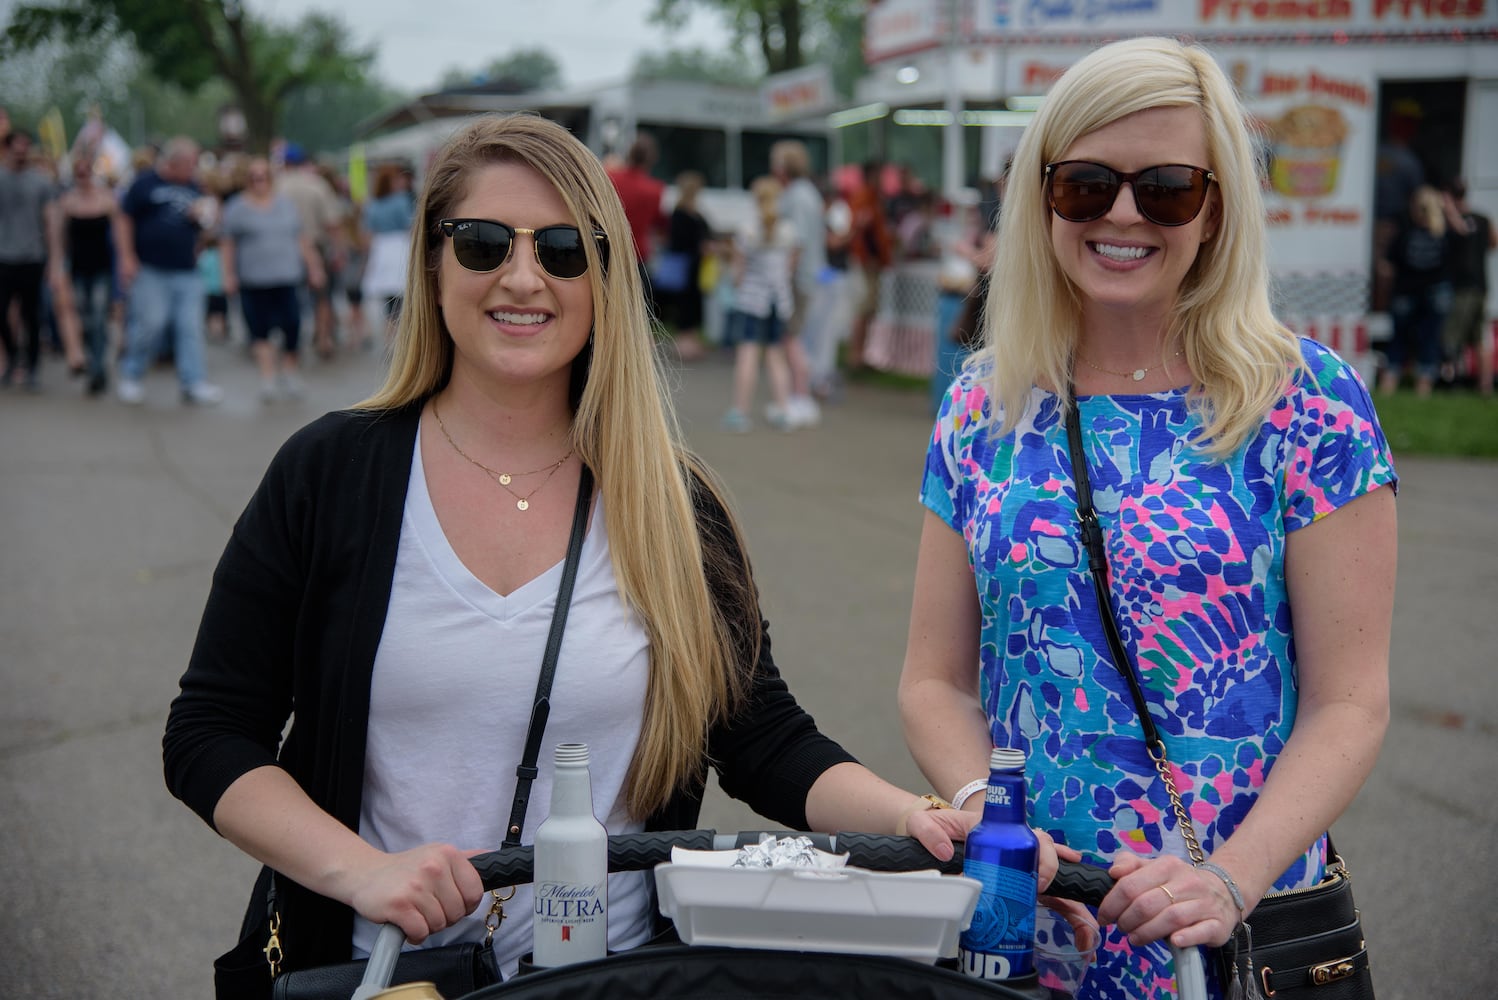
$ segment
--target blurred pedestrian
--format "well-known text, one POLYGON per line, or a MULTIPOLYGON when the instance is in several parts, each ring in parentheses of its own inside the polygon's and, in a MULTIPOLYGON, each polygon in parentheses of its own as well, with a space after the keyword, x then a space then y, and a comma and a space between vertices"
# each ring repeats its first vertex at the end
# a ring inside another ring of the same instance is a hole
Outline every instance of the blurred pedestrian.
POLYGON ((829 183, 824 202, 824 248, 825 264, 818 274, 816 288, 810 303, 810 313, 802 329, 802 341, 806 352, 811 393, 816 400, 826 401, 836 399, 841 390, 837 356, 839 346, 848 340, 853 322, 853 303, 850 291, 849 275, 851 264, 852 213, 845 196, 829 183))
POLYGON ((1486 302, 1488 289, 1487 256, 1498 247, 1498 234, 1489 218, 1473 209, 1467 199, 1467 181, 1457 177, 1449 184, 1447 210, 1451 233, 1448 241, 1449 261, 1448 271, 1452 286, 1452 301, 1445 325, 1443 338, 1447 364, 1455 368, 1469 348, 1477 353, 1476 385, 1482 395, 1491 397, 1494 393, 1494 338, 1483 330, 1489 322, 1486 302))
POLYGON ((758 212, 736 235, 733 246, 735 305, 728 325, 736 343, 732 406, 724 415, 721 426, 731 432, 745 432, 753 429, 751 414, 762 358, 767 370, 772 398, 766 409, 767 420, 776 429, 791 430, 795 426, 787 416, 792 381, 783 339, 786 321, 794 314, 793 278, 800 240, 792 222, 780 215, 781 184, 771 176, 761 176, 752 183, 751 192, 758 212))
POLYGON ((1375 155, 1373 249, 1375 269, 1372 305, 1374 312, 1388 310, 1393 292, 1393 275, 1391 270, 1380 265, 1388 258, 1392 242, 1405 223, 1414 192, 1426 182, 1425 165, 1413 149, 1424 115, 1420 104, 1412 98, 1402 98, 1393 102, 1385 118, 1375 155))
POLYGON ((22 129, 12 129, 5 138, 4 155, 0 162, 0 341, 5 351, 5 366, 0 378, 0 388, 19 383, 34 391, 40 388, 41 318, 40 308, 47 254, 47 217, 56 192, 54 183, 31 162, 32 136, 22 129), (20 342, 16 339, 11 323, 11 302, 18 303, 20 342))
POLYGON ((57 198, 49 231, 49 272, 56 302, 68 301, 75 312, 84 344, 88 395, 97 397, 107 388, 109 367, 108 317, 115 279, 112 234, 116 227, 119 207, 115 192, 96 175, 94 158, 82 151, 71 158, 72 184, 57 198))
POLYGON ((361 288, 363 299, 383 304, 387 342, 393 336, 399 319, 406 282, 415 202, 411 189, 410 175, 399 164, 384 164, 376 172, 370 199, 363 209, 363 232, 368 251, 361 288))
POLYGON ((1405 219, 1389 245, 1387 263, 1392 272, 1391 295, 1389 307, 1395 333, 1387 348, 1386 364, 1378 383, 1380 392, 1391 393, 1397 388, 1408 364, 1414 362, 1416 395, 1427 396, 1432 392, 1441 362, 1443 329, 1452 299, 1452 285, 1448 269, 1448 228, 1441 194, 1432 186, 1422 185, 1412 195, 1405 219))
POLYGON ((304 230, 296 206, 273 188, 270 163, 263 158, 254 158, 248 165, 246 190, 226 203, 220 228, 220 250, 225 294, 239 299, 261 383, 259 397, 266 404, 281 397, 298 398, 304 393, 298 376, 301 311, 297 290, 304 283, 316 294, 327 286, 323 259, 304 230), (280 330, 282 341, 279 351, 269 337, 273 330, 280 330))
MULTIPOLYGON (((675 327, 674 339, 678 356, 684 361, 697 360, 704 351, 700 336, 704 313, 704 297, 700 279, 704 259, 713 246, 711 226, 698 207, 698 196, 705 182, 703 175, 695 171, 685 171, 676 178, 677 197, 669 221, 666 252, 678 279, 670 290, 659 289, 664 318, 675 327)), ((658 272, 657 285, 662 283, 658 272)))
MULTIPOLYGON (((332 188, 302 146, 296 143, 287 143, 283 155, 284 169, 274 181, 276 193, 289 199, 295 206, 300 216, 303 232, 320 257, 322 274, 336 273, 342 262, 343 252, 341 205, 332 188)), ((319 357, 327 360, 335 355, 337 342, 336 321, 329 287, 325 284, 316 288, 304 286, 312 305, 313 325, 313 345, 319 357)))
POLYGON ((988 270, 991 265, 995 238, 993 231, 983 224, 980 204, 958 206, 960 220, 943 255, 938 276, 938 291, 934 338, 934 368, 929 387, 932 415, 937 413, 952 381, 958 374, 967 358, 981 343, 981 316, 988 289, 988 270))
POLYGON ((646 302, 653 314, 659 314, 659 309, 647 265, 654 251, 656 242, 666 231, 668 224, 662 205, 666 186, 651 173, 658 159, 658 147, 655 139, 650 133, 640 132, 627 150, 622 167, 605 170, 623 205, 633 238, 635 257, 644 285, 646 302))
MULTIPOLYGON (((211 343, 225 343, 229 335, 228 297, 224 289, 219 230, 215 227, 204 229, 200 234, 197 264, 205 295, 205 339, 211 343)), ((206 194, 216 199, 219 205, 218 215, 221 219, 223 205, 242 187, 242 177, 236 182, 236 169, 221 161, 217 168, 204 174, 203 185, 206 194)))
POLYGON ((866 367, 864 355, 869 328, 879 308, 882 274, 892 264, 893 244, 878 186, 882 167, 877 161, 868 161, 862 167, 862 182, 849 193, 849 205, 852 215, 852 232, 850 247, 854 264, 849 273, 854 305, 854 319, 850 337, 847 359, 849 370, 860 371, 866 367))
POLYGON ((139 405, 146 399, 143 379, 168 328, 173 333, 173 358, 184 402, 211 406, 223 401, 222 389, 207 381, 204 354, 205 290, 195 264, 200 232, 216 223, 216 200, 204 194, 195 181, 199 146, 183 135, 168 140, 154 166, 140 173, 125 193, 116 222, 115 247, 118 258, 120 283, 127 295, 127 329, 125 350, 120 362, 117 395, 124 404, 139 405))
POLYGON ((336 289, 341 289, 345 299, 347 340, 348 345, 355 350, 366 350, 371 344, 367 321, 364 313, 362 283, 369 248, 360 221, 360 208, 352 198, 347 178, 339 174, 336 179, 335 192, 340 202, 342 221, 342 237, 344 248, 343 265, 338 274, 328 276, 336 289))
POLYGON ((826 236, 825 205, 820 192, 811 178, 811 161, 806 145, 798 140, 780 140, 770 148, 771 175, 783 186, 780 209, 782 215, 794 226, 797 236, 797 254, 792 286, 794 309, 786 324, 784 344, 792 382, 784 420, 795 427, 815 426, 820 420, 819 406, 812 397, 810 366, 803 338, 820 277, 826 266, 826 236))

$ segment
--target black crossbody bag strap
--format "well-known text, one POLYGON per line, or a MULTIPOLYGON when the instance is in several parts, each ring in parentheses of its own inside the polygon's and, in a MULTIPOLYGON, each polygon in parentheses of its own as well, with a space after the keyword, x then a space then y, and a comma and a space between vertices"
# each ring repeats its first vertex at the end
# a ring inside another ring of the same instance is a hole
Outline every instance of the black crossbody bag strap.
POLYGON ((1146 701, 1132 662, 1125 648, 1117 626, 1116 613, 1108 580, 1109 568, 1102 532, 1093 503, 1088 467, 1082 441, 1081 420, 1075 396, 1071 394, 1065 419, 1082 542, 1087 552, 1090 573, 1109 650, 1116 667, 1125 676, 1152 756, 1164 756, 1163 742, 1148 710, 1146 701))
POLYGON ((517 767, 517 786, 503 846, 518 846, 528 805, 532 783, 539 773, 537 766, 544 732, 549 714, 549 697, 569 610, 589 514, 593 485, 592 471, 584 464, 581 473, 570 538, 547 642, 537 683, 522 760, 517 767))
MULTIPOLYGON (((584 464, 581 471, 571 532, 548 639, 539 676, 522 759, 517 769, 517 785, 504 846, 517 846, 527 810, 531 785, 538 772, 537 762, 549 711, 549 696, 569 609, 591 504, 593 481, 591 470, 584 464)), ((276 872, 272 870, 267 893, 267 910, 271 928, 271 938, 265 950, 274 978, 281 958, 277 904, 276 872)))

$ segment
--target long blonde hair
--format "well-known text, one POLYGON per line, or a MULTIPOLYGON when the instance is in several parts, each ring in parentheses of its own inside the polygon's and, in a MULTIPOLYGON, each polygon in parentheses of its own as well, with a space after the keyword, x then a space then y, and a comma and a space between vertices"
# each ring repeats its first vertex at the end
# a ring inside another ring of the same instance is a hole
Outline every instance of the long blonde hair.
POLYGON ((1012 431, 1029 407, 1032 387, 1043 382, 1059 394, 1064 413, 1081 326, 1081 295, 1058 265, 1050 240, 1051 214, 1044 195, 1043 171, 1081 137, 1132 114, 1165 106, 1198 108, 1206 131, 1209 162, 1221 200, 1221 221, 1184 278, 1169 321, 1169 338, 1179 336, 1195 379, 1187 399, 1203 426, 1195 442, 1208 454, 1222 459, 1241 446, 1285 392, 1302 361, 1296 336, 1273 316, 1270 304, 1264 214, 1256 149, 1233 86, 1205 49, 1168 38, 1147 37, 1113 43, 1090 53, 1059 78, 1017 147, 1007 186, 984 325, 984 346, 975 361, 992 360, 991 394, 1004 411, 996 434, 1012 431))
POLYGON ((685 448, 658 363, 628 225, 616 192, 596 157, 562 127, 533 114, 482 115, 458 131, 443 147, 426 177, 414 221, 408 281, 391 366, 383 387, 358 406, 373 410, 394 409, 422 401, 447 384, 455 350, 439 313, 438 273, 445 242, 436 226, 464 196, 473 173, 493 164, 522 163, 550 180, 582 231, 603 233, 605 246, 586 240, 595 322, 590 344, 573 362, 573 448, 595 474, 603 503, 614 571, 621 596, 642 619, 652 648, 641 736, 626 781, 629 809, 640 819, 704 777, 709 727, 738 704, 759 651, 759 612, 747 561, 723 491, 711 475, 685 448), (706 490, 704 507, 722 515, 698 527, 696 496, 706 490))

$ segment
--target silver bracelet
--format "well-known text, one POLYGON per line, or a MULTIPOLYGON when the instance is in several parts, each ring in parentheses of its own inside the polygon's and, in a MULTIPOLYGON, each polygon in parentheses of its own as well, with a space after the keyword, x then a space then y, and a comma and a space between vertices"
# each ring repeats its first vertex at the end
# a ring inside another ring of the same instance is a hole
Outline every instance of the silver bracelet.
POLYGON ((1220 878, 1229 891, 1232 901, 1239 911, 1241 924, 1246 918, 1246 906, 1240 891, 1231 875, 1224 868, 1210 861, 1202 861, 1196 865, 1199 869, 1208 871, 1220 878))
POLYGON ((962 809, 965 802, 975 793, 986 790, 989 782, 988 777, 973 780, 965 785, 956 792, 950 801, 954 809, 962 809))

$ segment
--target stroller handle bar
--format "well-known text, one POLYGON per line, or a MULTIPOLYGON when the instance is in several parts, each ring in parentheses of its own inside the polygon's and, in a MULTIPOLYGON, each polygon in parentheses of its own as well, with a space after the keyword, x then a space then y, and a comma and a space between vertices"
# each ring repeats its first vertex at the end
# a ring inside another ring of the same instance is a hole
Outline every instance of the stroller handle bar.
MULTIPOLYGON (((821 850, 847 854, 850 865, 876 871, 938 870, 944 874, 962 874, 964 844, 955 842, 954 858, 942 863, 912 837, 849 832, 826 834, 771 830, 780 836, 806 836, 821 850)), ((609 872, 645 871, 671 859, 672 847, 699 850, 731 850, 759 841, 760 831, 720 835, 710 829, 610 835, 608 839, 608 868, 609 872)), ((531 882, 533 875, 533 848, 527 845, 505 847, 470 858, 486 890, 531 882)), ((1114 881, 1104 868, 1063 860, 1046 894, 1097 906, 1112 887, 1114 881)), ((365 1000, 389 985, 405 937, 395 924, 381 927, 366 967, 364 980, 352 1000, 365 1000)), ((1201 961, 1182 961, 1186 956, 1176 950, 1178 975, 1202 976, 1201 961)), ((1204 980, 1196 993, 1184 981, 1180 983, 1182 998, 1206 997, 1204 980)), ((1188 949, 1191 958, 1196 958, 1194 949, 1188 949)))
MULTIPOLYGON (((848 865, 876 871, 937 870, 944 874, 962 874, 964 844, 954 843, 955 857, 943 863, 934 857, 912 837, 847 832, 826 834, 780 831, 780 835, 809 837, 820 850, 848 854, 848 865)), ((670 861, 672 847, 700 850, 732 850, 758 841, 759 832, 719 835, 709 829, 612 835, 608 839, 608 868, 610 872, 650 870, 660 863, 670 861)), ((533 851, 529 845, 502 848, 470 859, 481 877, 486 890, 531 882, 533 870, 533 851)), ((1047 894, 1072 899, 1096 906, 1111 888, 1113 881, 1102 868, 1063 861, 1047 894)))

